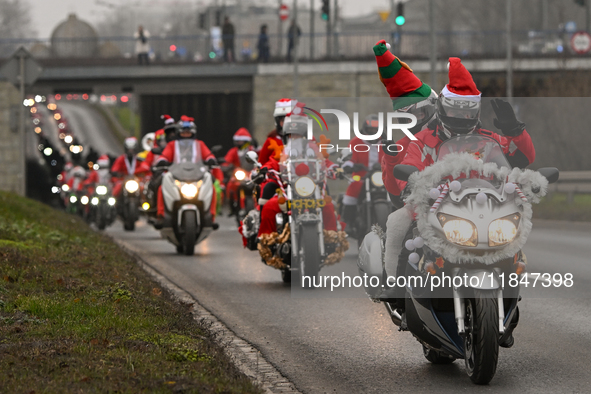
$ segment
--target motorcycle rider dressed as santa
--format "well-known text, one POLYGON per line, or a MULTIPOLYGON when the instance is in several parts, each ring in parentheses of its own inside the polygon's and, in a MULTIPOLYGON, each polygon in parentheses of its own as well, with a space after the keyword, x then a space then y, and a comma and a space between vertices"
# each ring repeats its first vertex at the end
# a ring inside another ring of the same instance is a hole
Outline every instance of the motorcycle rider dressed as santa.
MULTIPOLYGON (((421 171, 434 163, 440 145, 449 138, 459 135, 483 135, 495 139, 500 145, 511 166, 524 168, 535 160, 535 151, 531 138, 522 122, 518 121, 510 104, 504 100, 494 99, 491 103, 496 116, 493 124, 502 131, 503 135, 481 128, 480 120, 481 104, 481 96, 470 74, 462 64, 460 58, 449 58, 449 82, 442 90, 436 102, 436 118, 426 128, 415 135, 418 140, 408 141, 408 147, 403 155, 399 155, 390 161, 413 166, 421 171)), ((387 235, 385 247, 385 268, 388 275, 395 276, 402 275, 408 256, 404 256, 403 239, 413 221, 413 213, 409 207, 405 206, 390 215, 387 224, 387 235)), ((389 67, 395 67, 400 61, 388 51, 385 42, 381 41, 373 48, 380 66, 380 76, 392 98, 396 82, 384 80, 383 73, 387 72, 389 67)), ((395 287, 392 301, 402 314, 404 311, 404 288, 395 287)), ((397 190, 403 190, 407 183, 393 178, 393 165, 383 171, 392 176, 391 180, 397 184, 397 190)), ((511 346, 514 340, 510 337, 500 346, 511 346)), ((396 106, 396 99, 392 100, 396 106)))

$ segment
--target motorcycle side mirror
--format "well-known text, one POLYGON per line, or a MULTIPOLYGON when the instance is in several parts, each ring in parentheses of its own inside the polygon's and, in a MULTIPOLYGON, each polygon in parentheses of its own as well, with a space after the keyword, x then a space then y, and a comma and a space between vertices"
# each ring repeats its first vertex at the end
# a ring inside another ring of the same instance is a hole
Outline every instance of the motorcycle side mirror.
POLYGON ((408 181, 409 177, 414 173, 420 171, 415 167, 416 166, 399 164, 394 167, 393 173, 395 177, 396 178, 402 181, 408 181))
POLYGON ((543 167, 545 168, 541 168, 537 171, 540 173, 547 179, 550 184, 555 182, 558 181, 559 177, 559 171, 557 168, 553 167, 543 167))
POLYGON ((256 152, 252 151, 248 151, 246 154, 245 158, 248 163, 257 165, 258 163, 258 155, 256 152))
POLYGON ((216 145, 211 148, 211 150, 212 154, 217 157, 219 156, 223 149, 223 146, 221 145, 216 145))

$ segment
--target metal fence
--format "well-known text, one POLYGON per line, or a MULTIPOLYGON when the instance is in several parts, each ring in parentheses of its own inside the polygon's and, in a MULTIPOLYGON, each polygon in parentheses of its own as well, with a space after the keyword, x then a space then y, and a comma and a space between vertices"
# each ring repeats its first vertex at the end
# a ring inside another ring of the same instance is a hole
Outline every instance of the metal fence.
MULTIPOLYGON (((392 51, 403 59, 429 59, 430 36, 428 31, 356 31, 336 33, 329 36, 325 34, 301 34, 297 44, 298 59, 304 61, 339 60, 368 60, 373 58, 372 47, 381 38, 392 44, 392 51)), ((29 39, 0 39, 0 58, 8 58, 18 47, 23 46, 33 53, 38 59, 109 59, 113 62, 134 61, 136 39, 128 37, 104 37, 78 38, 29 39)), ((151 48, 150 57, 153 62, 222 62, 224 36, 200 35, 165 37, 152 37, 149 41, 151 48)), ((504 58, 506 54, 506 33, 502 31, 443 31, 437 33, 437 58, 456 56, 464 58, 504 58)), ((570 46, 571 35, 560 31, 512 31, 513 53, 515 58, 538 57, 563 57, 586 56, 575 53, 570 46)), ((235 35, 234 40, 235 62, 253 62, 258 60, 258 35, 235 35)), ((289 45, 288 37, 269 34, 270 62, 285 61, 289 45)))

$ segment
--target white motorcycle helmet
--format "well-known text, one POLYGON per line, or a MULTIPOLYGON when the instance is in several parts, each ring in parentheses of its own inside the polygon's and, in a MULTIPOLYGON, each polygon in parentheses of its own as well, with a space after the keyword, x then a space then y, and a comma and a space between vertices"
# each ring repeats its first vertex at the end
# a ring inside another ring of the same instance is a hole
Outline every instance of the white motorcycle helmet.
POLYGON ((147 133, 142 139, 141 143, 144 151, 150 151, 154 146, 155 136, 155 132, 150 132, 152 133, 147 133))

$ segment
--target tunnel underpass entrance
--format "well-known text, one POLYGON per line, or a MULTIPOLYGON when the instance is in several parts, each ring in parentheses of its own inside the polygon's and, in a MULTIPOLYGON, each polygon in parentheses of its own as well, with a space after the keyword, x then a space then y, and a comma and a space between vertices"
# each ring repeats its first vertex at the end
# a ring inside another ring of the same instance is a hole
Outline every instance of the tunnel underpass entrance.
POLYGON ((176 120, 185 115, 194 117, 197 128, 197 137, 211 147, 219 144, 223 145, 225 152, 232 147, 232 137, 238 128, 245 127, 252 131, 252 93, 220 93, 214 94, 209 93, 205 94, 141 94, 140 99, 140 113, 142 125, 142 135, 162 128, 163 123, 159 116, 163 114, 169 114, 176 120))

